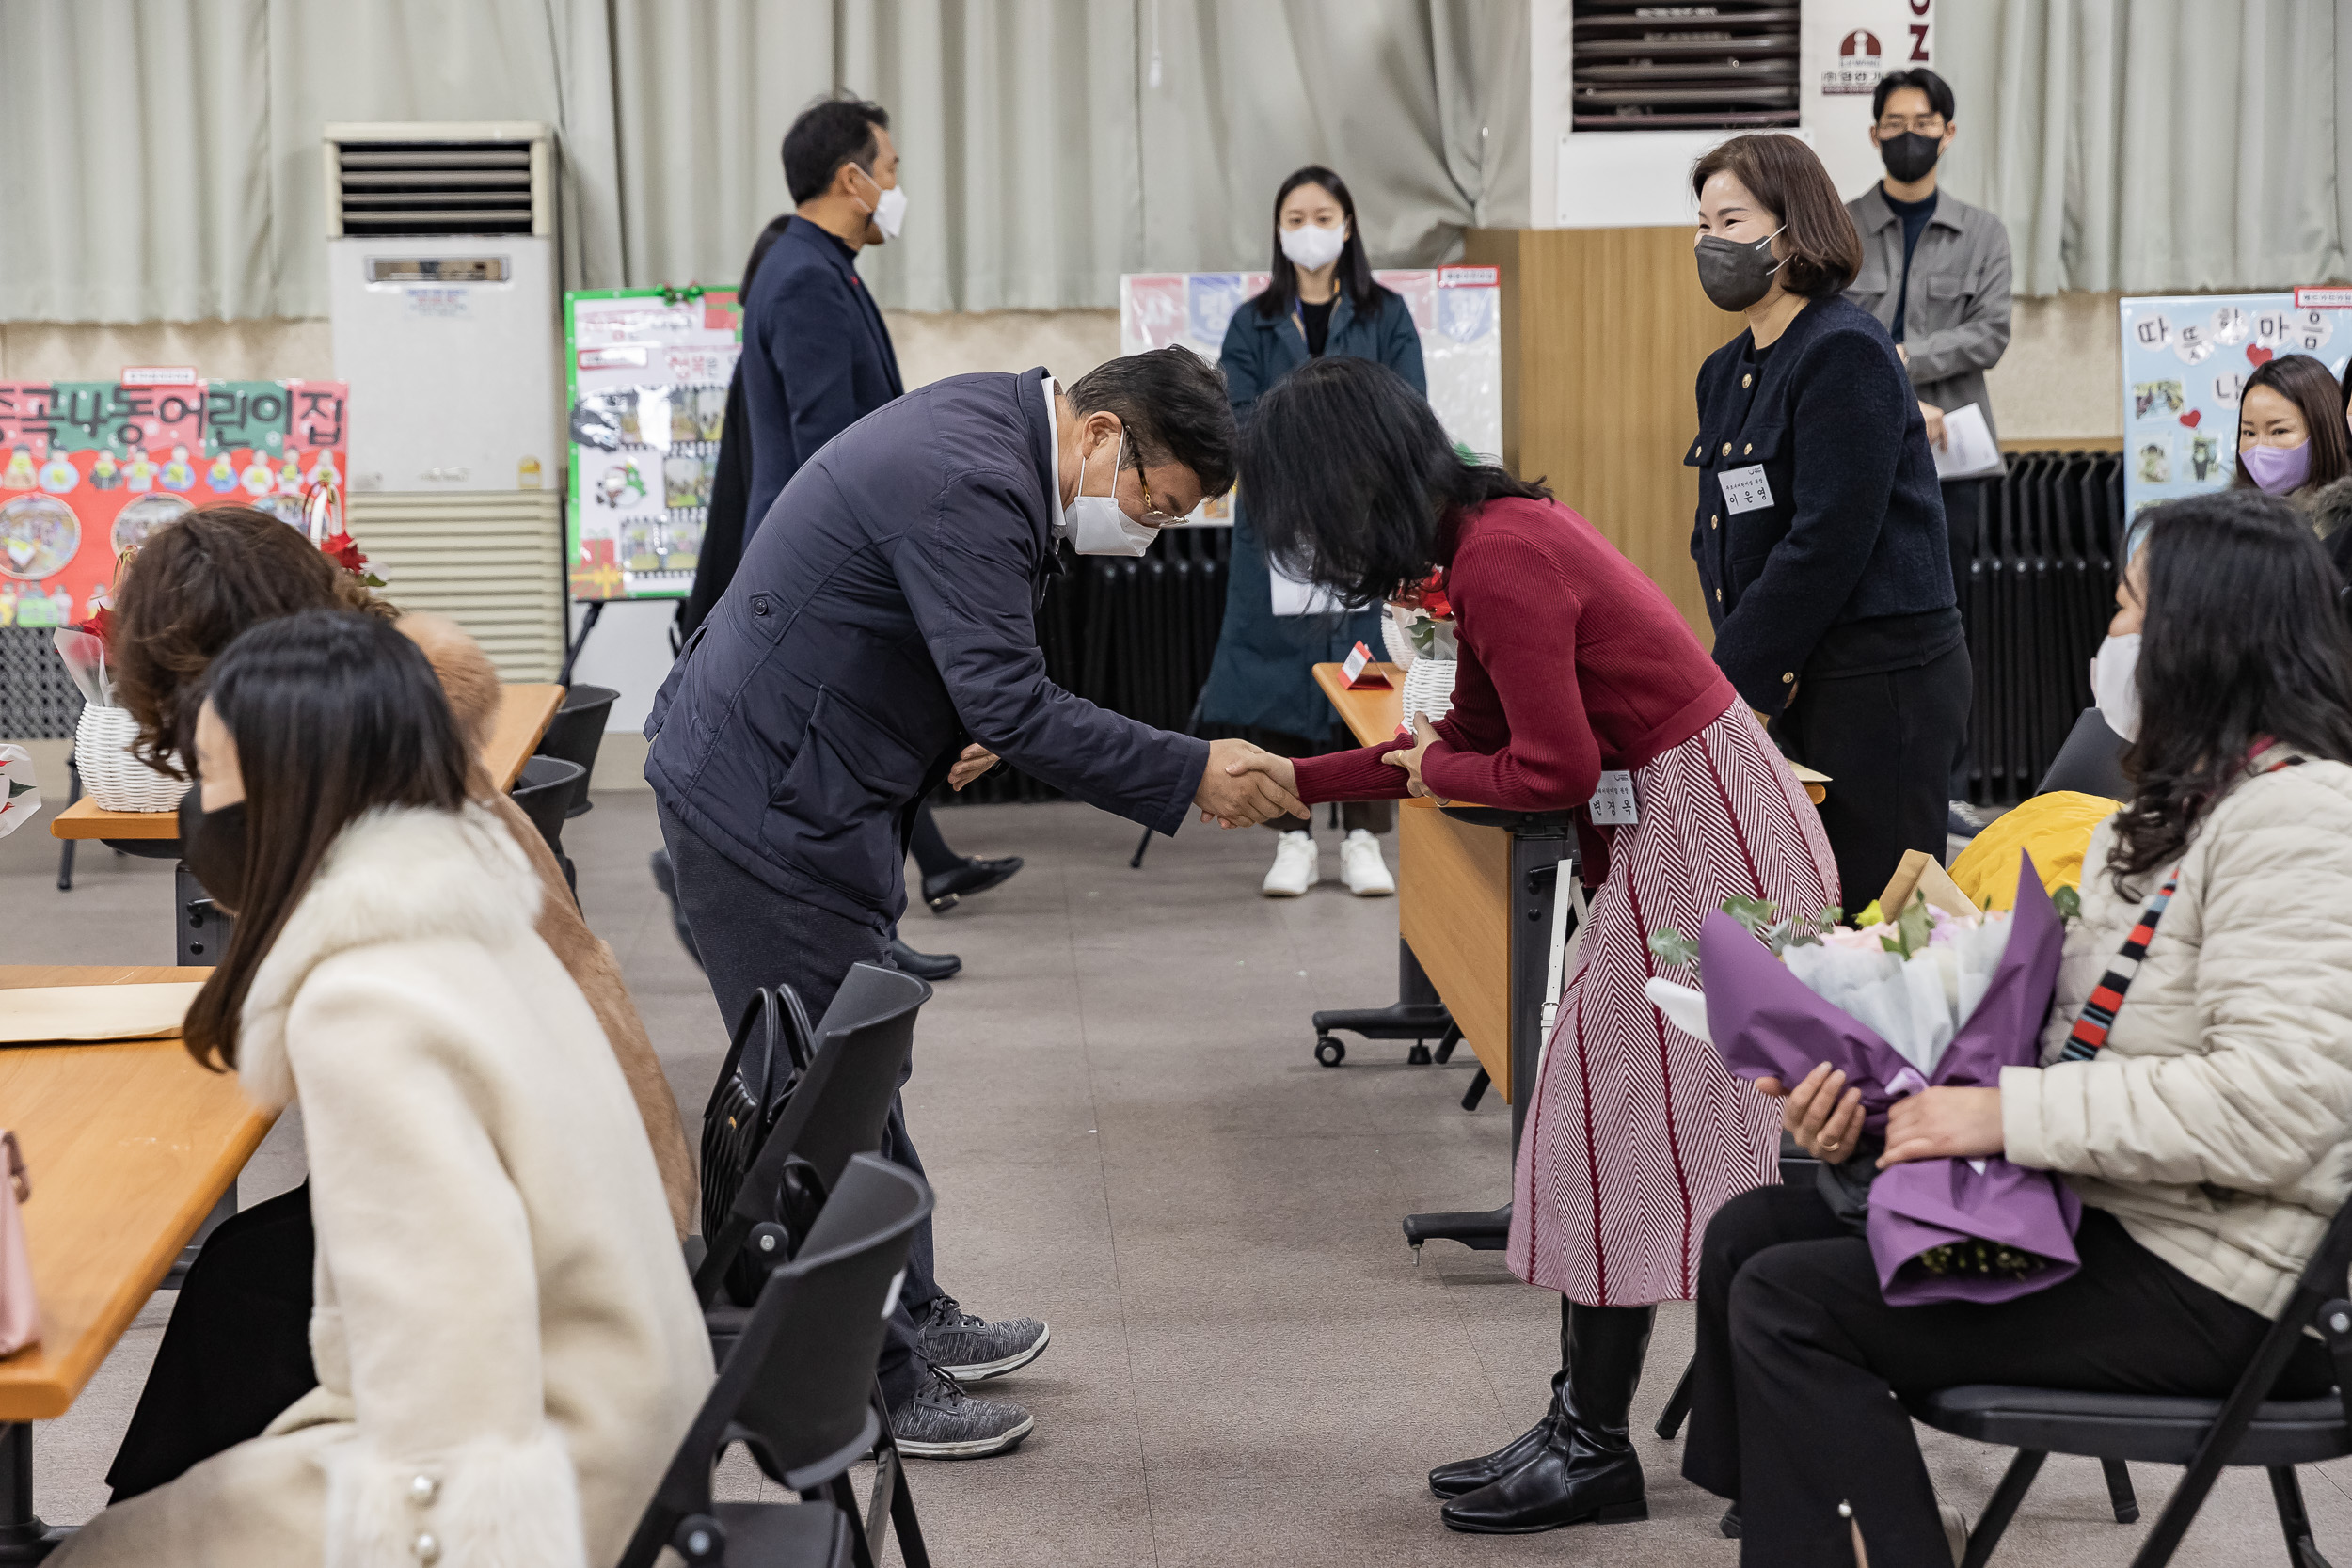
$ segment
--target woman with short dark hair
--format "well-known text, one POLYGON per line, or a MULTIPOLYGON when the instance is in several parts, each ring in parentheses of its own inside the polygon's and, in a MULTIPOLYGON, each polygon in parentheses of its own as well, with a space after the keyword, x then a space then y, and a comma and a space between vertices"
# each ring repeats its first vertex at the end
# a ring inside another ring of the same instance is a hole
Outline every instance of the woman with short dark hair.
POLYGON ((1645 998, 1652 934, 1692 931, 1726 898, 1768 899, 1802 922, 1837 900, 1829 846, 1794 777, 1661 591, 1545 487, 1459 457, 1426 403, 1391 372, 1359 359, 1304 365, 1263 394, 1244 436, 1243 483, 1272 559, 1355 605, 1373 605, 1444 568, 1461 651, 1451 712, 1436 725, 1414 714, 1414 738, 1298 761, 1264 756, 1250 763, 1310 802, 1426 795, 1528 812, 1576 812, 1590 909, 1536 1084, 1516 1166, 1508 1261, 1515 1274, 1562 1294, 1562 1360, 1549 1410, 1536 1427, 1494 1453, 1438 1468, 1429 1477, 1449 1528, 1519 1534, 1575 1523, 1645 1518, 1645 1481, 1626 1428, 1657 1302, 1690 1299, 1697 1242, 1717 1204, 1767 1180, 1779 1140, 1771 1105, 1730 1077, 1712 1047, 1666 1024, 1645 998), (1630 815, 1589 806, 1608 773, 1630 795, 1630 815))
MULTIPOLYGON (((1327 168, 1310 165, 1292 173, 1275 193, 1269 285, 1234 311, 1224 337, 1219 361, 1235 420, 1246 426, 1258 397, 1296 367, 1327 356, 1366 358, 1385 364, 1420 393, 1427 391, 1419 336, 1406 301, 1375 280, 1351 193, 1343 179, 1327 168)), ((1382 645, 1378 603, 1346 613, 1304 613, 1304 604, 1275 606, 1276 584, 1247 497, 1235 498, 1225 613, 1212 666, 1200 697, 1201 721, 1216 733, 1236 733, 1285 756, 1308 756, 1353 746, 1312 677, 1314 663, 1343 661, 1359 640, 1377 653, 1382 645)), ((1393 827, 1393 807, 1382 800, 1342 807, 1341 868, 1344 884, 1359 896, 1391 895, 1395 886, 1377 842, 1393 827)), ((1279 816, 1266 825, 1279 834, 1274 864, 1261 883, 1267 896, 1303 895, 1321 877, 1312 824, 1279 816)))
POLYGON ((1796 137, 1770 133, 1732 138, 1699 160, 1691 181, 1700 212, 1695 245, 1700 282, 1716 306, 1745 314, 1748 329, 1708 357, 1697 377, 1698 435, 1684 461, 1700 471, 1692 549, 1715 633, 1714 659, 1788 753, 1831 776, 1821 816, 1850 903, 1874 898, 1910 848, 1940 854, 1945 845, 1949 775, 1963 740, 1973 680, 1952 578, 1939 483, 1919 405, 1886 329, 1841 294, 1861 263, 1860 238, 1818 157, 1796 137))
MULTIPOLYGON (((2003 1069, 1997 1087, 1934 1087, 1897 1101, 1887 1116, 1883 1153, 1864 1145, 1859 1096, 1821 1069, 1789 1089, 1784 1125, 1821 1161, 1993 1157, 2061 1174, 2082 1202, 2076 1274, 1999 1304, 1886 1305, 1869 1248, 1810 1186, 1764 1186, 1722 1207, 1706 1235, 1686 1477, 1738 1506, 1744 1562, 1845 1561, 1857 1536, 1874 1564, 1940 1562, 1948 1540, 1901 1396, 1978 1384, 2216 1399, 2235 1385, 2352 1184, 2352 647, 2324 549, 2290 507, 2247 489, 2172 501, 2144 514, 2145 537, 2120 589, 2110 637, 2140 636, 2131 698, 2133 800, 2094 832, 2039 1066, 2003 1069)), ((2336 1380, 2324 1344, 2307 1337, 2270 1395, 2316 1398, 2336 1380)))

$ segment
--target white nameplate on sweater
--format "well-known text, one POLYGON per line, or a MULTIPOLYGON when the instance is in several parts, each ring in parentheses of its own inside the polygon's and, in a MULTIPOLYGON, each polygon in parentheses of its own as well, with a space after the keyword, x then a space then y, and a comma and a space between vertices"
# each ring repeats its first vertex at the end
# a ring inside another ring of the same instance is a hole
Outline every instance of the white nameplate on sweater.
POLYGON ((1763 466, 1752 465, 1724 470, 1718 477, 1726 510, 1735 515, 1768 508, 1772 505, 1772 498, 1763 466))
POLYGON ((1589 803, 1590 815, 1596 825, 1630 825, 1638 822, 1638 812, 1630 773, 1626 770, 1605 770, 1600 773, 1597 787, 1589 803))

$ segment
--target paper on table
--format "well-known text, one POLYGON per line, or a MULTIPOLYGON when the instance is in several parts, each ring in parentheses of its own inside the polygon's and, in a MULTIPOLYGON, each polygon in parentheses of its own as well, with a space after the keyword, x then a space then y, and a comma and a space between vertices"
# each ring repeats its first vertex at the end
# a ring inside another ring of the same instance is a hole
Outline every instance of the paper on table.
POLYGON ((102 986, 43 987, 0 990, 0 1045, 143 1039, 179 1036, 186 1012, 202 983, 190 981, 102 986))
POLYGON ((1272 613, 1279 618, 1340 612, 1343 608, 1330 590, 1287 574, 1276 563, 1268 562, 1272 613))
POLYGON ((1972 404, 1944 412, 1945 448, 1931 446, 1939 480, 1980 477, 2004 471, 2004 463, 1979 404, 1972 404))

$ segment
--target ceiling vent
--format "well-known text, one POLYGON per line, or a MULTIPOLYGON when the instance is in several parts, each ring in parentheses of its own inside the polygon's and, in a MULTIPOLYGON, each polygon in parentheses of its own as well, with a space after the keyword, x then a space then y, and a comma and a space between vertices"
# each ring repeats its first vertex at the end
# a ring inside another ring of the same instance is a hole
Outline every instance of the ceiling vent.
POLYGON ((1799 125, 1800 6, 1784 0, 1721 0, 1712 4, 1660 4, 1643 0, 1574 0, 1572 90, 1573 131, 1749 130, 1799 125))
POLYGON ((500 235, 549 237, 554 233, 553 147, 550 128, 534 122, 328 124, 324 130, 329 238, 374 238, 500 235))

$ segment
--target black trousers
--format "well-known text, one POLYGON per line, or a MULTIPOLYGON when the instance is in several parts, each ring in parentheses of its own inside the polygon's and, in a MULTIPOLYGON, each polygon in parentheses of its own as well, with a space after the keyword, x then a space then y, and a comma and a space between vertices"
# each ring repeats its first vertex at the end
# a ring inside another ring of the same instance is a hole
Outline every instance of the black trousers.
POLYGON ((167 1483, 199 1463, 261 1433, 270 1421, 318 1384, 307 1336, 313 1304, 313 1232, 307 1183, 228 1218, 206 1239, 183 1281, 136 1409, 106 1479, 117 1503, 167 1483))
POLYGON ((964 864, 964 859, 949 847, 936 822, 931 805, 927 801, 918 807, 911 835, 910 847, 921 874, 926 877, 940 875, 964 864))
MULTIPOLYGON (((663 810, 658 810, 675 871, 679 901, 714 994, 724 1028, 731 1032, 756 988, 788 983, 796 990, 813 1022, 820 1019, 853 963, 886 963, 888 925, 852 920, 781 894, 735 863, 663 810)), ((903 1287, 878 1368, 886 1402, 895 1409, 920 1389, 927 1370, 915 1347, 914 1318, 942 1294, 934 1277, 932 1221, 927 1216, 914 1235, 903 1287)), ((922 1165, 905 1128, 902 1105, 894 1104, 885 1131, 882 1156, 921 1177, 922 1165)))
MULTIPOLYGON (((1966 616, 1970 589, 1970 569, 1985 529, 1994 482, 1988 478, 1945 481, 1941 486, 1947 522, 1948 550, 1955 586, 1963 614, 1966 616)), ((1949 784, 1950 800, 1965 800, 1970 783, 1971 761, 1966 731, 1963 725, 1961 746, 1954 759, 1949 784)))
POLYGON ((1968 652, 1963 643, 1915 668, 1855 676, 1804 676, 1795 701, 1772 728, 1786 753, 1831 777, 1820 816, 1837 863, 1845 909, 1858 910, 1879 895, 1908 849, 1922 849, 1941 860, 1946 846, 1949 779, 1965 736, 1973 680, 1968 652))
MULTIPOLYGON (((1716 1212, 1702 1244, 1692 1416, 1682 1471, 1691 1481, 1739 1504, 1743 1568, 1847 1561, 1850 1531, 1836 1507, 1850 1501, 1872 1563, 1909 1564, 1948 1560, 1935 1498, 1908 1416, 1890 1396, 1981 1382, 2106 1392, 2221 1397, 2236 1383, 2270 1322, 2198 1283, 2136 1243, 2110 1214, 2086 1208, 2076 1240, 2082 1268, 2059 1285, 2001 1304, 1887 1307, 1865 1240, 1842 1227, 1811 1186, 1750 1190, 1716 1212)), ((2277 1387, 2278 1398, 2317 1398, 2335 1381, 2324 1345, 2311 1339, 2298 1350, 2277 1387)))

